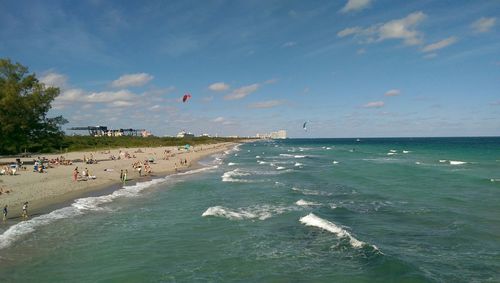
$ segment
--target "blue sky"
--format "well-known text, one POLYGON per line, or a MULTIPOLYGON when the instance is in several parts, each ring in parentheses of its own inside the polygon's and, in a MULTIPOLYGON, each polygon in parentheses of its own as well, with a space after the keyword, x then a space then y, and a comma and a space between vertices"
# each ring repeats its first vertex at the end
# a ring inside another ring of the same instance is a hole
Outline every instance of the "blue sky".
POLYGON ((157 135, 173 135, 184 129, 196 134, 247 135, 283 129, 292 137, 474 136, 479 135, 500 135, 500 1, 425 1, 350 0, 330 1, 0 1, 0 56, 28 66, 45 84, 61 87, 61 94, 54 103, 51 115, 62 115, 71 122, 66 126, 106 125, 112 128, 147 128, 157 135), (193 98, 184 104, 180 100, 187 91, 193 98), (303 121, 309 121, 308 132, 302 130, 303 121))

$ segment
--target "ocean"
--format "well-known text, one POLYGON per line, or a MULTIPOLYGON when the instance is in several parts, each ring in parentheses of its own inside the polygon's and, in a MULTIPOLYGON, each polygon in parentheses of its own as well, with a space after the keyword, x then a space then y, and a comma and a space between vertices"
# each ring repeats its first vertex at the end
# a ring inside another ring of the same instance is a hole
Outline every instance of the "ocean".
POLYGON ((420 138, 352 139, 295 139, 264 141, 243 144, 223 154, 213 156, 203 161, 204 168, 126 186, 102 196, 82 198, 67 206, 9 227, 0 226, 0 282, 500 282, 500 138, 420 138))

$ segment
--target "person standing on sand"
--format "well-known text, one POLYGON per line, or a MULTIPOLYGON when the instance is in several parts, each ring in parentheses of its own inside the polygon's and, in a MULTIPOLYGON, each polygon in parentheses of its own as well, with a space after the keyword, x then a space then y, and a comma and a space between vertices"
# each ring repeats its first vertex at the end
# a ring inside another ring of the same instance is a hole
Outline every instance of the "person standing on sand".
POLYGON ((75 181, 76 183, 78 176, 79 171, 78 173, 78 167, 76 167, 73 172, 73 181, 75 181))
POLYGON ((123 174, 124 176, 123 168, 120 173, 120 180, 123 181, 123 174))
POLYGON ((125 183, 127 180, 128 169, 126 169, 123 176, 123 182, 125 183))
POLYGON ((28 202, 26 202, 23 204, 21 218, 26 219, 28 218, 28 211, 27 213, 28 207, 28 202))
POLYGON ((8 210, 8 206, 6 204, 3 209, 3 221, 4 223, 7 219, 8 210))

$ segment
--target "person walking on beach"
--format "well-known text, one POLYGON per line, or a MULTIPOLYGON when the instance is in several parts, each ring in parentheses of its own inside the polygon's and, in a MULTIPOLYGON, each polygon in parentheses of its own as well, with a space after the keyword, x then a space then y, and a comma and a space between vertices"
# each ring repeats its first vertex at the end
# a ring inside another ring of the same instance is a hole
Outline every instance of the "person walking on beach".
POLYGON ((126 169, 123 176, 123 182, 125 183, 127 180, 128 169, 126 169))
POLYGON ((124 176, 123 168, 120 173, 120 180, 123 181, 123 174, 124 176))
POLYGON ((8 210, 8 206, 6 204, 3 209, 3 221, 4 223, 7 219, 8 210))
POLYGON ((73 172, 73 181, 75 181, 76 183, 78 176, 79 171, 78 173, 78 167, 76 167, 73 172))
POLYGON ((23 219, 27 219, 28 217, 28 211, 27 213, 28 207, 28 202, 26 202, 23 204, 21 218, 23 219))

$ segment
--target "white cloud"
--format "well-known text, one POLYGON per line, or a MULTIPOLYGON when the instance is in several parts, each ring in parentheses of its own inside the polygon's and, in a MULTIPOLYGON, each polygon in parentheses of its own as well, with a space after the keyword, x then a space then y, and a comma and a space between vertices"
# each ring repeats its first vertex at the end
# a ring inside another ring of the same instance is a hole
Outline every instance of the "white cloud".
POLYGON ((114 107, 120 108, 123 107, 129 107, 135 104, 134 103, 134 102, 129 101, 125 101, 117 100, 119 101, 114 101, 109 104, 109 106, 114 107))
POLYGON ((456 37, 452 36, 437 42, 430 44, 426 46, 421 50, 424 52, 430 52, 438 50, 444 48, 457 42, 458 40, 456 37))
POLYGON ((161 106, 157 104, 152 106, 148 109, 152 111, 157 111, 161 110, 161 106))
POLYGON ((124 101, 137 100, 138 98, 136 95, 127 90, 121 90, 114 92, 112 91, 94 92, 84 98, 88 102, 98 103, 100 102, 104 103, 108 102, 119 101, 117 100, 124 101))
POLYGON ((228 90, 230 87, 231 86, 223 82, 216 82, 218 83, 214 83, 209 86, 208 89, 212 91, 220 92, 228 90))
POLYGON ((388 91, 383 95, 388 96, 397 96, 401 94, 401 91, 398 89, 393 89, 388 91))
POLYGON ((146 73, 139 73, 135 74, 128 74, 120 76, 121 77, 112 82, 112 86, 116 88, 131 87, 143 86, 154 78, 153 76, 146 73))
POLYGON ((59 105, 65 105, 77 102, 86 103, 105 103, 112 107, 128 107, 133 105, 137 103, 141 98, 135 94, 127 90, 112 91, 96 92, 89 93, 81 89, 70 89, 62 92, 62 94, 56 98, 55 102, 59 105))
POLYGON ((380 108, 384 106, 386 104, 382 101, 373 101, 375 102, 370 102, 362 106, 365 108, 380 108))
POLYGON ((292 47, 298 44, 297 43, 297 42, 290 41, 285 43, 282 45, 283 48, 292 47))
POLYGON ((483 17, 471 24, 471 26, 477 34, 478 33, 482 33, 489 32, 496 22, 496 18, 494 17, 489 18, 483 17))
POLYGON ((49 72, 49 73, 44 74, 39 80, 47 86, 52 87, 66 88, 68 79, 65 75, 53 72, 49 72))
POLYGON ((401 19, 390 21, 384 24, 378 29, 379 35, 379 40, 390 39, 403 39, 406 45, 416 45, 422 42, 422 33, 418 31, 414 28, 427 17, 423 12, 420 11, 409 14, 407 17, 401 19))
POLYGON ((214 119, 213 118, 212 122, 221 123, 227 120, 224 119, 226 118, 220 117, 218 117, 214 119))
POLYGON ((437 57, 437 54, 435 53, 429 53, 425 55, 422 57, 425 59, 431 59, 437 57))
POLYGON ((427 17, 421 10, 410 14, 403 18, 373 25, 367 28, 355 27, 347 28, 337 33, 338 38, 352 35, 357 38, 360 38, 363 43, 379 42, 388 39, 402 39, 406 45, 417 45, 422 43, 423 33, 417 30, 416 27, 427 17))
POLYGON ((284 104, 284 101, 282 100, 268 100, 270 101, 266 101, 254 103, 249 105, 249 108, 260 109, 267 108, 271 108, 284 104))
POLYGON ((348 2, 346 4, 341 10, 342 13, 346 13, 348 12, 361 10, 368 7, 371 1, 372 0, 348 0, 348 2))
POLYGON ((279 79, 270 79, 265 81, 264 80, 264 84, 273 84, 279 81, 277 80, 279 79))
POLYGON ((260 86, 261 85, 257 83, 246 86, 244 86, 234 90, 229 94, 224 97, 225 100, 234 100, 241 99, 256 91, 257 91, 260 86))
POLYGON ((339 37, 344 37, 350 35, 357 34, 363 31, 364 30, 360 27, 350 27, 338 32, 337 35, 339 37))

